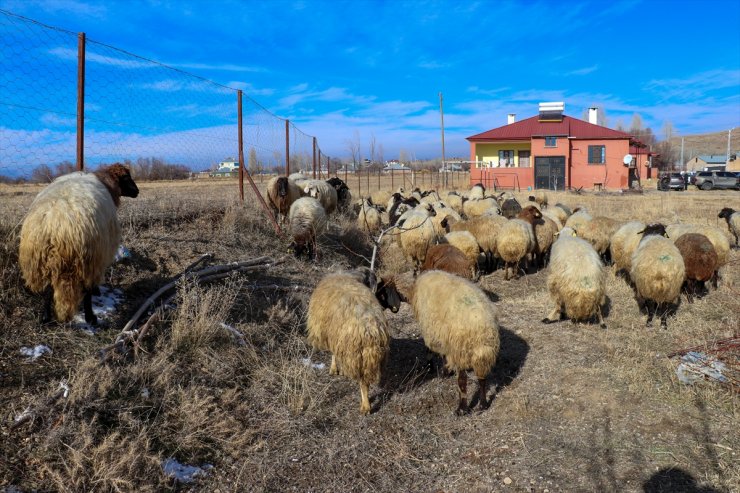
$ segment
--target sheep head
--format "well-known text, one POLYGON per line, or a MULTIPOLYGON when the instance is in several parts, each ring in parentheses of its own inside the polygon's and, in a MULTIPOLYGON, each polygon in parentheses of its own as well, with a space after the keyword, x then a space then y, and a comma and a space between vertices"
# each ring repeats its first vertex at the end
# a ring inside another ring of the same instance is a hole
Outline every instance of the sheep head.
POLYGON ((667 234, 665 225, 658 223, 648 225, 641 231, 637 234, 642 234, 644 238, 651 235, 655 235, 662 236, 668 239, 668 234, 667 234))
POLYGON ((726 207, 722 209, 718 215, 718 218, 723 218, 727 220, 729 220, 730 216, 735 212, 733 208, 726 207))
POLYGON ((120 197, 123 196, 134 198, 138 196, 139 190, 130 173, 130 170, 125 166, 119 163, 116 163, 111 165, 100 168, 94 172, 95 176, 103 183, 110 193, 117 207, 120 203, 120 197))

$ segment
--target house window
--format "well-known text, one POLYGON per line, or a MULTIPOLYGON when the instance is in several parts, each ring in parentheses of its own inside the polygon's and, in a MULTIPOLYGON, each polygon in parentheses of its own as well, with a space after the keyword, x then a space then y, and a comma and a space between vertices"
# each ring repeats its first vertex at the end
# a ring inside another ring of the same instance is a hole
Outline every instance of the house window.
POLYGON ((588 164, 605 164, 605 145, 589 145, 588 148, 588 164))
POLYGON ((518 159, 519 167, 530 167, 530 160, 531 152, 529 151, 520 150, 518 153, 519 161, 518 159))
POLYGON ((545 139, 545 147, 557 147, 557 137, 551 136, 546 136, 545 139))
POLYGON ((514 166, 514 150, 499 150, 499 167, 510 167, 514 166))

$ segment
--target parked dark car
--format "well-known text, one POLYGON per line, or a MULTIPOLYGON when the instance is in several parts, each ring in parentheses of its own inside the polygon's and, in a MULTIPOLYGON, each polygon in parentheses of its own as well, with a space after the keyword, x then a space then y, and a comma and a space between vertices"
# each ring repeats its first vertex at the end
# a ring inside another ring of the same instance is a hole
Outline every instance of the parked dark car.
POLYGON ((703 171, 698 173, 697 174, 694 183, 696 186, 702 190, 721 189, 733 189, 740 190, 740 179, 734 172, 718 171, 703 171))
POLYGON ((658 177, 657 189, 662 191, 677 190, 685 190, 685 184, 683 176, 679 173, 666 173, 658 177))

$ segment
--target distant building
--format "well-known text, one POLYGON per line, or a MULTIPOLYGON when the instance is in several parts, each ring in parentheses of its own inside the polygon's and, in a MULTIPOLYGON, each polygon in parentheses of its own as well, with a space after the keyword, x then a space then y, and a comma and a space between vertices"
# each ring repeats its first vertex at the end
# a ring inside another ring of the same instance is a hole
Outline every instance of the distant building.
POLYGON ((728 163, 726 154, 722 154, 720 155, 699 155, 689 160, 686 164, 686 169, 690 171, 698 171, 709 170, 724 171, 728 163))
POLYGON ((385 163, 383 170, 384 172, 397 171, 410 171, 409 167, 403 163, 402 163, 397 160, 390 160, 385 163))
POLYGON ((532 189, 538 188, 562 190, 566 188, 630 188, 642 178, 648 178, 649 154, 644 145, 629 134, 596 124, 597 110, 593 108, 589 109, 589 122, 564 115, 564 102, 552 103, 540 103, 539 114, 517 122, 513 113, 508 116, 508 124, 467 138, 470 143, 470 159, 472 163, 470 174, 471 185, 480 182, 489 187, 532 189), (633 158, 625 163, 629 154, 633 158))

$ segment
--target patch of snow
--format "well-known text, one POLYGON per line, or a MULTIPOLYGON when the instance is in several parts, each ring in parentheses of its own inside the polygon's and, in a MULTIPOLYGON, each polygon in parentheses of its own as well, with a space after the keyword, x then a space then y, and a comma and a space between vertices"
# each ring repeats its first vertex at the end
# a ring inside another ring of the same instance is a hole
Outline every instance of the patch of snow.
POLYGON ((121 244, 118 248, 114 257, 114 262, 117 262, 123 259, 128 258, 129 258, 131 254, 127 248, 121 244))
MULTIPOLYGON (((123 292, 119 289, 115 289, 105 286, 100 286, 100 296, 92 296, 92 308, 94 313, 99 320, 109 320, 115 314, 117 306, 123 301, 123 292)), ((91 335, 94 335, 98 329, 90 325, 85 322, 84 311, 80 311, 73 319, 74 326, 91 335)))
POLYGON ((26 347, 20 347, 20 353, 29 358, 29 361, 34 361, 46 353, 51 353, 52 351, 48 346, 44 345, 37 345, 32 348, 26 347))
POLYGON ((701 352, 691 351, 686 354, 681 358, 681 362, 677 367, 676 372, 680 382, 686 384, 692 384, 698 381, 706 379, 716 380, 723 383, 728 382, 728 378, 723 374, 727 369, 724 363, 716 359, 701 352))
POLYGON ((324 370, 327 366, 323 363, 312 363, 311 359, 309 358, 301 358, 301 363, 306 366, 310 366, 315 369, 320 370, 324 370))
POLYGON ((177 481, 185 483, 191 483, 197 480, 198 477, 207 475, 208 471, 214 467, 210 464, 205 464, 201 467, 184 464, 179 463, 175 458, 171 457, 163 461, 162 466, 165 475, 173 478, 177 481))

